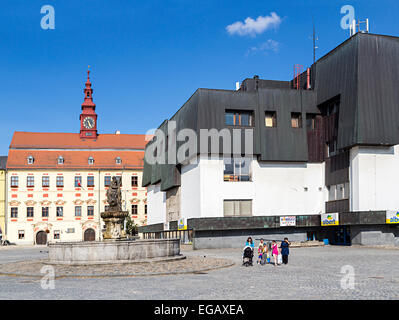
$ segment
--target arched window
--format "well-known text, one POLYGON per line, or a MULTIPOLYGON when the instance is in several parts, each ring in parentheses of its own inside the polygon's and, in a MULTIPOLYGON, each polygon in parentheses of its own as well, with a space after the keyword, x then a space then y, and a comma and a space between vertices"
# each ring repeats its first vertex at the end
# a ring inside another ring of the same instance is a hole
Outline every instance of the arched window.
POLYGON ((34 160, 33 156, 28 156, 27 160, 28 164, 33 164, 34 160))
POLYGON ((58 164, 63 164, 64 162, 64 158, 61 156, 59 156, 58 159, 58 164))
POLYGON ((121 158, 120 157, 116 157, 115 161, 117 165, 118 164, 121 164, 122 162, 121 158))
POLYGON ((90 156, 88 159, 88 164, 90 165, 94 164, 94 158, 90 156))

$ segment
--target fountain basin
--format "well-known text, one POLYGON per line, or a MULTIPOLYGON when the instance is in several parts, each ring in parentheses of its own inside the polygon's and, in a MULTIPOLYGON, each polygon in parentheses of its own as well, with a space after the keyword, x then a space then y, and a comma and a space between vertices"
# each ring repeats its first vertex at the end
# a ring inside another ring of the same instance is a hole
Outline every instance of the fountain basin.
POLYGON ((152 240, 115 240, 88 242, 70 242, 48 243, 49 253, 49 263, 54 264, 64 264, 76 265, 99 264, 133 263, 157 260, 168 260, 181 257, 180 252, 180 239, 154 239, 152 240))

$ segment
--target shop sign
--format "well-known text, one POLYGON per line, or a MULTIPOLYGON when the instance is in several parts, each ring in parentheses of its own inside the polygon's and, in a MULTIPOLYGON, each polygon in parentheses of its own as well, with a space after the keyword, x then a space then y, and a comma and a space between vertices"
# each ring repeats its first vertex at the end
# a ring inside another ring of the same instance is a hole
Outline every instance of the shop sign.
POLYGON ((296 216, 287 216, 283 217, 280 217, 280 227, 287 226, 296 226, 296 216))
POLYGON ((321 225, 324 226, 334 226, 339 225, 339 214, 337 213, 330 213, 326 214, 321 214, 321 225))
POLYGON ((389 224, 399 224, 399 211, 386 211, 386 223, 389 224))

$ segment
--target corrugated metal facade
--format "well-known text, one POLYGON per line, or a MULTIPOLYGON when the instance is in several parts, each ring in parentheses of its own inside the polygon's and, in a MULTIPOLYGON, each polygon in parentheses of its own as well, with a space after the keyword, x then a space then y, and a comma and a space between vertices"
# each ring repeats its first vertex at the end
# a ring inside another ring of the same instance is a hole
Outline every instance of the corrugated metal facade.
MULTIPOLYGON (((399 144, 399 71, 399 38, 369 34, 358 33, 315 63, 311 68, 311 90, 292 90, 292 81, 275 81, 256 79, 245 79, 239 91, 204 89, 198 89, 184 105, 171 119, 177 122, 176 133, 185 128, 193 129, 200 137, 200 129, 234 129, 225 124, 225 110, 244 110, 252 112, 255 120, 254 127, 253 153, 261 161, 324 162, 326 157, 324 147, 326 142, 336 138, 338 154, 355 145, 390 145, 399 144), (339 112, 332 116, 321 118, 323 107, 331 100, 339 101, 339 112), (317 115, 318 130, 310 133, 306 126, 306 117, 308 113, 317 115), (266 111, 275 111, 277 116, 277 126, 270 128, 265 126, 265 115, 266 111), (291 112, 302 113, 302 126, 298 128, 291 128, 291 112)), ((150 165, 144 163, 143 186, 160 182, 162 191, 180 185, 180 165, 150 165)), ((333 157, 327 160, 326 177, 327 185, 347 182, 349 161, 346 153, 340 157, 333 157)), ((306 72, 301 75, 301 88, 305 86, 306 72)), ((159 127, 167 133, 168 120, 159 127)), ((200 151, 200 142, 198 138, 197 150, 200 151)), ((246 149, 242 138, 242 150, 246 149)), ((177 148, 183 143, 179 142, 177 148)))

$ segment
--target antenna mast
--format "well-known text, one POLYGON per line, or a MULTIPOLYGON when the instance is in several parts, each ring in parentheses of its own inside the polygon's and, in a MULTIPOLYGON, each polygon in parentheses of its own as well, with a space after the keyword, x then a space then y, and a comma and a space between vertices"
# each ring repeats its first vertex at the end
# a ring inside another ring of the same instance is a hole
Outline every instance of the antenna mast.
POLYGON ((316 35, 316 30, 314 21, 314 17, 312 15, 313 31, 313 37, 312 35, 313 43, 313 63, 315 63, 316 59, 316 49, 318 49, 317 44, 316 46, 318 39, 318 37, 316 35))

